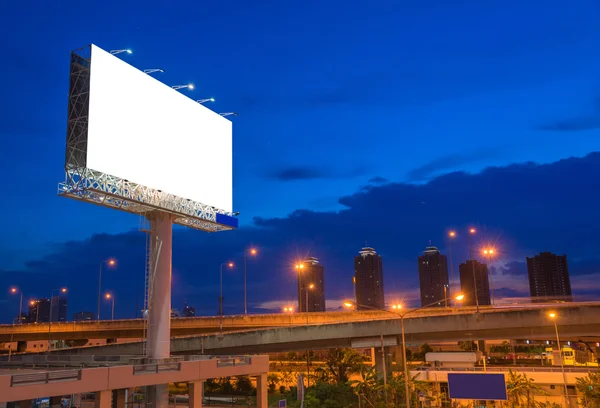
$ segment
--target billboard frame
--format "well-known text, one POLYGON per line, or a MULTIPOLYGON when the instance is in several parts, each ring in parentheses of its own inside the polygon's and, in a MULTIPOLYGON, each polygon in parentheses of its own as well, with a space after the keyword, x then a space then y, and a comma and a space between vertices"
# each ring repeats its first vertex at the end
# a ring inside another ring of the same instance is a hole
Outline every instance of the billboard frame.
POLYGON ((208 232, 215 232, 236 229, 239 224, 233 213, 208 205, 161 191, 92 169, 87 168, 87 155, 91 54, 91 45, 71 52, 66 153, 65 158, 65 181, 58 184, 58 195, 135 214, 145 215, 157 211, 168 213, 173 216, 173 223, 208 232))

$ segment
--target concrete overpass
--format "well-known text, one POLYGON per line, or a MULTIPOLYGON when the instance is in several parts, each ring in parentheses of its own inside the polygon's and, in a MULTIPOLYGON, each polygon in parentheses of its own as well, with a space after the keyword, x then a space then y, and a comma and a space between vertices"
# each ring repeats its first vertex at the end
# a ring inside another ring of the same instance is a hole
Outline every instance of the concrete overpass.
MULTIPOLYGON (((52 340, 72 340, 126 338, 139 339, 145 337, 146 321, 142 319, 126 319, 128 320, 68 322, 52 323, 49 328, 49 323, 43 323, 8 325, 0 325, 0 342, 47 340, 50 334, 52 340)), ((299 326, 306 326, 306 313, 276 314, 225 316, 223 322, 224 331, 228 332, 254 329, 299 326)), ((395 315, 385 311, 367 311, 355 312, 343 311, 343 312, 309 313, 309 324, 313 325, 368 321, 389 319, 395 315)), ((218 332, 220 320, 218 316, 214 317, 175 318, 171 319, 171 336, 176 337, 197 335, 218 332)), ((499 311, 522 310, 536 310, 550 307, 557 308, 577 306, 587 306, 600 305, 600 302, 585 302, 586 303, 540 304, 521 304, 498 306, 485 306, 480 308, 481 314, 494 313, 499 311)), ((410 314, 407 318, 417 318, 423 316, 441 316, 461 314, 472 314, 476 311, 474 307, 460 307, 458 308, 429 308, 410 314)))
MULTIPOLYGON (((207 354, 262 353, 312 349, 322 349, 338 347, 357 347, 370 341, 376 344, 382 335, 386 346, 393 346, 400 343, 401 327, 399 318, 374 320, 328 323, 305 326, 294 326, 229 333, 222 335, 208 335, 173 338, 171 342, 171 354, 207 354)), ((406 338, 408 343, 505 339, 510 338, 550 340, 554 338, 554 323, 548 317, 548 308, 494 308, 478 314, 472 313, 455 313, 420 315, 405 319, 406 338)), ((600 335, 600 303, 592 304, 563 304, 554 308, 559 315, 558 323, 561 339, 594 339, 600 335)), ((96 347, 86 347, 61 350, 57 352, 68 354, 125 355, 142 354, 141 342, 135 342, 96 347)))

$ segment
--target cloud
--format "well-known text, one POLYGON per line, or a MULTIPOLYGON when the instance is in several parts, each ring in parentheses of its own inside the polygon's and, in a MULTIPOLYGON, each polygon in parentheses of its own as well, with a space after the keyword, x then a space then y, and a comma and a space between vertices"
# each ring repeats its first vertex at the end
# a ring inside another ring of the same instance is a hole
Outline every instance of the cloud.
POLYGON ((584 131, 598 129, 600 128, 600 96, 592 102, 593 113, 564 119, 563 119, 550 123, 539 126, 538 129, 545 131, 568 132, 584 131))
POLYGON ((277 170, 270 173, 269 177, 279 181, 287 182, 288 181, 306 180, 327 178, 329 176, 329 172, 322 168, 310 167, 307 166, 303 167, 290 167, 277 170))
POLYGON ((353 178, 358 177, 366 173, 368 169, 364 166, 360 166, 352 169, 349 171, 337 171, 323 167, 319 167, 306 165, 301 165, 297 166, 289 166, 267 171, 266 176, 270 179, 282 182, 322 179, 332 179, 353 178))
MULTIPOLYGON (((476 249, 491 240, 501 249, 494 278, 497 297, 528 293, 525 258, 543 250, 568 255, 574 295, 581 298, 600 294, 600 263, 597 252, 600 242, 595 226, 600 224, 598 179, 600 175, 600 152, 581 158, 572 158, 542 165, 527 163, 486 169, 478 174, 453 173, 436 177, 423 184, 393 183, 374 185, 338 199, 343 208, 338 211, 299 210, 281 218, 255 218, 254 225, 234 231, 212 234, 175 227, 173 241, 173 307, 181 309, 185 298, 201 314, 215 314, 218 308, 219 266, 224 260, 233 260, 238 267, 224 272, 225 314, 239 314, 243 309, 243 249, 253 244, 259 248, 259 256, 247 259, 248 303, 251 311, 275 310, 284 302, 297 303, 297 276, 293 264, 306 256, 316 256, 325 268, 326 297, 333 300, 352 297, 353 258, 366 241, 383 257, 385 289, 388 302, 404 298, 408 304, 418 304, 418 279, 417 258, 430 240, 444 253, 449 254, 444 232, 453 227, 459 233, 452 245, 455 275, 459 264, 469 257, 468 226, 474 226, 479 230, 473 241, 476 249)), ((115 291, 117 317, 133 317, 143 301, 145 239, 142 233, 133 231, 128 233, 94 235, 86 240, 56 244, 49 255, 33 256, 22 270, 0 270, 3 281, 22 287, 27 297, 49 296, 48 288, 68 286, 70 313, 82 310, 95 310, 99 263, 110 256, 118 260, 117 268, 103 270, 103 289, 115 291)), ((9 303, 0 312, 0 319, 6 321, 19 310, 17 302, 6 294, 9 303)), ((102 303, 104 314, 110 313, 110 305, 102 303)))
POLYGON ((439 157, 427 163, 408 172, 406 176, 408 181, 423 181, 442 172, 454 169, 459 167, 463 167, 467 164, 475 163, 499 158, 501 156, 501 152, 497 149, 489 150, 480 150, 467 154, 451 154, 439 157))
POLYGON ((385 178, 380 176, 376 176, 368 180, 369 183, 374 184, 381 184, 386 183, 389 181, 385 178))

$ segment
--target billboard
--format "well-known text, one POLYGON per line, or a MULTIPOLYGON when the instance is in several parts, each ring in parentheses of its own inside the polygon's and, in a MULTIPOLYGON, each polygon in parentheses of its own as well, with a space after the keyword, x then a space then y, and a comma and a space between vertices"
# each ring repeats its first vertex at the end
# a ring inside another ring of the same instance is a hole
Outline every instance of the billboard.
POLYGON ((472 373, 473 374, 459 373, 448 373, 448 379, 449 395, 450 399, 486 400, 507 400, 507 392, 504 374, 472 373))
MULTIPOLYGON (((89 72, 89 103, 86 142, 83 162, 86 168, 179 197, 214 207, 225 212, 232 212, 232 125, 230 121, 109 53, 92 44, 89 72)), ((71 164, 67 155, 67 167, 71 164)))

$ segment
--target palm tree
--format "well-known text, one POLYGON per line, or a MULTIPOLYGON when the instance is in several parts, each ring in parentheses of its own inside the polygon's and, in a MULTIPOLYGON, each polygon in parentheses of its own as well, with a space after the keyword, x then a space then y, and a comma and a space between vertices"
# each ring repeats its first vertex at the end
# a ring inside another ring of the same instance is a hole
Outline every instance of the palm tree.
POLYGON ((600 406, 600 372, 594 373, 590 372, 587 377, 577 378, 576 388, 581 395, 581 403, 584 408, 596 408, 600 406))
POLYGON ((520 374, 511 370, 509 370, 507 381, 508 406, 512 408, 533 408, 537 406, 533 395, 547 395, 547 392, 535 384, 533 379, 528 378, 526 374, 520 374))
POLYGON ((333 383, 344 384, 348 382, 350 374, 359 373, 364 365, 364 356, 353 349, 346 349, 337 348, 328 350, 328 354, 325 360, 327 376, 333 383))

